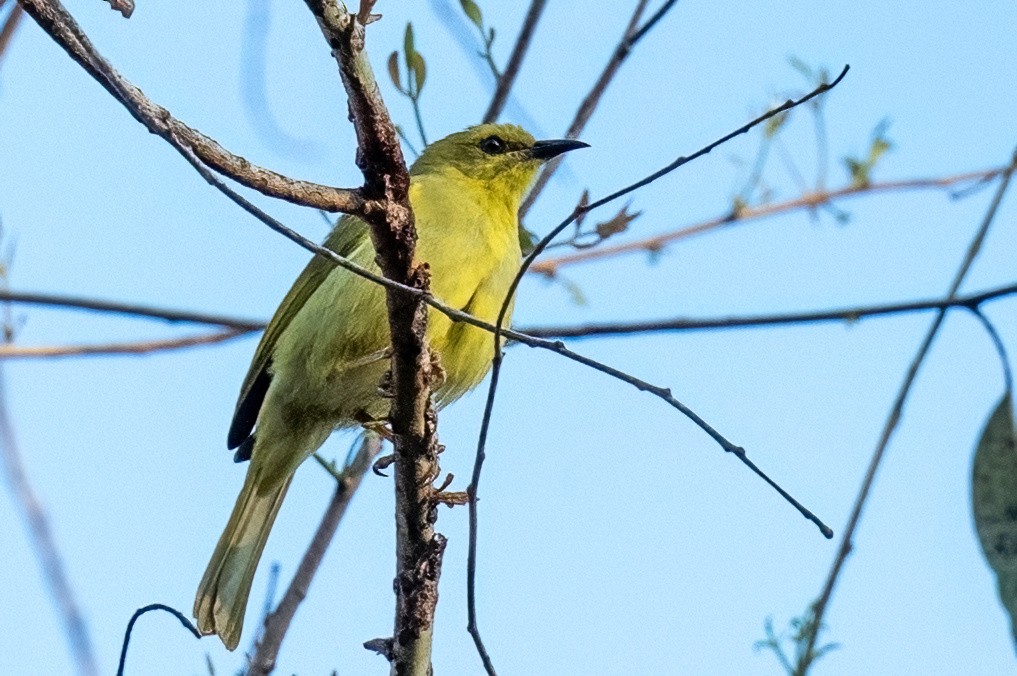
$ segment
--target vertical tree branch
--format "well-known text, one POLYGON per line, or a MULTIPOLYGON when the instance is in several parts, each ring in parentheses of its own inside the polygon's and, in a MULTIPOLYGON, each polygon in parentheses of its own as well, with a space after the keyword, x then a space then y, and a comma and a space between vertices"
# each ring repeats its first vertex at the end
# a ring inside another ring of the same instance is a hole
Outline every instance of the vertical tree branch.
POLYGON ((498 78, 495 92, 487 110, 483 117, 483 123, 490 123, 495 122, 503 109, 521 66, 524 57, 527 51, 537 24, 546 5, 546 0, 532 0, 513 50, 504 72, 498 78))
POLYGON ((364 475, 381 448, 381 439, 369 434, 364 439, 355 457, 340 473, 334 494, 316 531, 287 589, 275 610, 267 615, 264 622, 264 634, 256 644, 255 652, 250 661, 248 676, 266 676, 274 670, 279 649, 300 604, 307 595, 310 585, 332 540, 348 506, 364 475))
MULTIPOLYGON (((439 574, 446 539, 433 529, 437 514, 432 483, 439 473, 436 416, 429 400, 433 361, 426 342, 427 306, 420 297, 386 290, 392 348, 390 422, 394 439, 397 531, 396 614, 391 653, 392 674, 426 676, 431 673, 431 644, 439 574)), ((426 291, 430 281, 428 267, 414 264, 416 233, 408 197, 409 177, 395 130, 384 104, 364 49, 364 26, 374 2, 363 1, 356 17, 332 0, 306 0, 338 63, 358 141, 357 164, 365 177, 363 218, 369 223, 379 265, 387 278, 426 291)))
MULTIPOLYGON (((811 660, 824 615, 843 566, 853 547, 853 537, 876 475, 890 440, 902 416, 905 403, 918 372, 946 316, 947 307, 939 309, 904 377, 869 464, 841 539, 835 559, 819 597, 812 605, 809 630, 804 650, 800 652, 805 665, 799 664, 799 668, 806 668, 811 660)), ((947 302, 954 300, 962 283, 979 252, 986 235, 993 222, 999 206, 1009 186, 1013 173, 1017 167, 1017 150, 1015 150, 1010 165, 1003 173, 1000 183, 980 226, 973 239, 946 295, 947 302)))

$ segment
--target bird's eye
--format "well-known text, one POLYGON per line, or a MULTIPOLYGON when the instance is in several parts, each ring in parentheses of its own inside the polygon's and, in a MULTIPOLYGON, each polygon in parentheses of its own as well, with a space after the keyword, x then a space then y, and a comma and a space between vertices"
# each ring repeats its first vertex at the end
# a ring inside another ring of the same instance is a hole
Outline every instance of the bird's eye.
POLYGON ((506 150, 506 144, 504 140, 497 136, 489 136, 480 142, 479 146, 482 151, 490 155, 502 153, 506 150))

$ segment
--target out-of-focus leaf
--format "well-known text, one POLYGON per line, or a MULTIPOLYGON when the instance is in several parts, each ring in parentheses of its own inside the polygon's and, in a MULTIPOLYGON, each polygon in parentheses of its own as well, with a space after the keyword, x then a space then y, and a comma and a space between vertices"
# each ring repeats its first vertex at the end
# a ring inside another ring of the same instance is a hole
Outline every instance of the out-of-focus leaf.
POLYGON ((415 84, 416 86, 415 93, 419 94, 423 87, 426 79, 426 64, 424 59, 419 52, 415 52, 413 58, 413 67, 412 71, 415 78, 415 84))
POLYGON ((519 236, 521 253, 525 256, 532 252, 538 239, 535 233, 529 230, 521 223, 519 225, 519 236))
POLYGON ((489 48, 494 42, 496 33, 494 28, 492 26, 489 30, 487 42, 489 48))
POLYGON ((584 306, 588 305, 588 299, 580 286, 576 283, 566 278, 558 276, 556 281, 560 282, 568 294, 572 303, 578 306, 584 306))
POLYGON ((851 177, 851 185, 854 187, 864 187, 870 183, 869 173, 870 165, 855 158, 849 157, 844 157, 843 161, 851 177))
POLYGON ((988 563, 997 575, 1000 598, 1011 619, 1011 630, 1017 640, 1017 441, 1014 430, 1014 418, 1011 398, 1008 392, 1002 399, 986 423, 975 451, 972 481, 972 501, 976 530, 988 563))
POLYGON ((870 166, 874 166, 878 161, 892 146, 890 142, 883 138, 875 138, 870 147, 868 161, 870 166))
POLYGON ((793 55, 788 58, 789 65, 798 72, 805 78, 811 82, 815 80, 815 74, 812 68, 802 59, 793 55))
POLYGON ((783 112, 768 119, 764 125, 763 132, 765 138, 774 138, 783 126, 789 117, 788 112, 783 112))
POLYGON ((388 71, 391 79, 397 89, 401 92, 405 93, 402 87, 400 73, 398 63, 398 52, 393 50, 388 59, 388 71))
POLYGON ((406 65, 408 71, 412 70, 413 66, 413 56, 416 52, 415 47, 415 41, 412 23, 408 22, 405 30, 404 39, 404 54, 406 65))
POLYGON ((627 230, 630 223, 641 215, 641 211, 630 213, 628 211, 630 204, 626 204, 615 216, 608 220, 598 223, 595 228, 596 233, 602 240, 627 230))
POLYGON ((483 31, 483 19, 481 11, 478 5, 472 0, 460 0, 460 3, 464 12, 470 20, 479 30, 483 31))

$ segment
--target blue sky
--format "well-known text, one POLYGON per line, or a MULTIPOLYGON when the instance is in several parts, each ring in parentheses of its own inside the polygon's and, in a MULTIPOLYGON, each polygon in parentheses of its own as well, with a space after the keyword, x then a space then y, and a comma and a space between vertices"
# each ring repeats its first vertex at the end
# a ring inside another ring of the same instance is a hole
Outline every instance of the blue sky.
MULTIPOLYGON (((482 489, 478 611, 485 638, 501 673, 514 674, 782 673, 771 655, 754 650, 768 616, 781 629, 818 594, 836 547, 683 417, 646 395, 547 353, 515 347, 505 364, 482 489)), ((1003 3, 762 3, 682 2, 633 53, 582 137, 593 147, 574 155, 527 220, 543 232, 569 212, 584 187, 599 196, 715 139, 788 94, 809 88, 787 58, 851 73, 826 101, 831 186, 846 180, 839 158, 864 152, 873 126, 888 117, 894 149, 875 170, 877 180, 946 175, 1004 164, 1017 141, 1015 9, 1003 3)), ((0 70, 0 210, 4 234, 17 240, 11 287, 268 318, 308 255, 244 214, 203 182, 174 151, 139 125, 35 26, 26 20, 0 70)), ((225 448, 225 432, 255 341, 250 337, 219 346, 150 356, 13 362, 3 365, 8 403, 28 473, 47 510, 104 673, 113 672, 125 623, 136 607, 159 601, 185 610, 244 478, 225 448)), ((865 673, 996 674, 1013 671, 1014 641, 970 522, 970 468, 975 439, 1003 390, 999 361, 974 317, 951 313, 918 380, 879 477, 829 612, 827 638, 841 645, 815 667, 816 676, 865 673)), ((849 223, 801 214, 748 223, 675 245, 657 257, 631 256, 565 270, 588 301, 577 306, 563 285, 530 278, 522 287, 515 317, 518 325, 801 310, 943 295, 992 195, 986 189, 958 202, 937 191, 845 200, 849 223)), ((832 325, 587 340, 575 349, 667 386, 840 532, 898 384, 932 316, 909 316, 832 325)), ((282 146, 244 107, 244 11, 235 3, 142 3, 128 22, 99 1, 69 6, 101 51, 150 97, 238 154, 292 176, 346 186, 357 184, 353 138, 335 65, 302 3, 270 2, 264 100, 282 133, 302 143, 282 146)), ((360 644, 392 630, 392 486, 370 476, 357 496, 282 649, 279 674, 382 673, 386 666, 360 644)), ((532 125, 542 136, 560 136, 623 29, 632 3, 550 3, 504 119, 532 125)), ((395 119, 411 129, 412 111, 387 82, 382 65, 411 18, 430 74, 423 93, 424 121, 432 139, 479 121, 492 89, 429 3, 379 3, 367 44, 395 119)), ((13 502, 0 499, 0 641, 7 674, 74 673, 60 625, 13 502)), ((729 207, 759 143, 757 135, 742 138, 635 194, 633 239, 714 217, 729 207)), ((480 666, 465 628, 466 511, 441 510, 439 529, 448 536, 435 645, 436 673, 479 673, 480 666)), ((299 472, 265 552, 242 646, 248 646, 273 560, 288 581, 331 493, 331 478, 311 463, 299 472)), ((144 617, 132 642, 128 674, 205 674, 206 652, 220 674, 234 671, 242 660, 211 638, 197 642, 166 614, 144 617)), ((16 308, 23 344, 118 341, 195 334, 193 327, 38 308, 16 308)), ((1008 198, 963 290, 1014 282, 1017 202, 1008 198)), ((441 414, 444 467, 465 486, 481 416, 482 390, 441 414)), ((504 64, 527 3, 479 3, 498 33, 494 56, 504 64)), ((801 110, 782 134, 787 151, 808 178, 816 161, 810 116, 801 110)), ((270 213, 316 240, 326 233, 319 214, 257 197, 270 213)), ((1017 349, 1012 300, 986 307, 1011 352, 1017 349)), ((766 174, 778 200, 798 194, 777 155, 766 174)), ((341 458, 351 440, 337 435, 323 450, 341 458)))

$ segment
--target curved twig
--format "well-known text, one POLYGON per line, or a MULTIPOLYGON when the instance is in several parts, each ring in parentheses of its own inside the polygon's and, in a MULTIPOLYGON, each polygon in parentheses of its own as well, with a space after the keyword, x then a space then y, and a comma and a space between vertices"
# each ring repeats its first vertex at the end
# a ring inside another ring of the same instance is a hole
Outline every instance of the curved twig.
POLYGON ((124 676, 125 667, 127 652, 134 626, 138 619, 144 614, 151 611, 160 610, 170 613, 191 633, 199 640, 203 637, 198 630, 183 613, 170 606, 159 603, 153 603, 140 608, 133 614, 128 623, 126 629, 118 665, 117 676, 124 676))
MULTIPOLYGON (((557 235, 583 215, 651 183, 699 157, 704 156, 720 145, 781 113, 792 109, 832 89, 846 76, 850 66, 846 66, 832 83, 822 84, 798 100, 789 100, 721 138, 689 155, 680 157, 661 169, 600 199, 576 207, 571 214, 536 244, 532 251, 527 255, 508 290, 502 304, 493 334, 493 352, 491 376, 478 441, 471 481, 467 489, 470 527, 467 567, 467 597, 468 629, 489 675, 495 673, 480 635, 476 620, 475 593, 478 518, 477 513, 477 495, 482 469, 486 456, 485 449, 502 362, 502 336, 511 337, 511 332, 502 328, 512 299, 521 280, 535 260, 557 235)), ((574 353, 560 343, 552 343, 551 349, 574 360, 613 376, 660 398, 679 411, 703 430, 726 451, 732 453, 776 490, 805 517, 817 525, 825 537, 832 538, 832 530, 755 466, 748 458, 743 448, 732 443, 681 402, 674 398, 669 389, 655 386, 621 371, 574 353)), ((533 345, 535 339, 526 335, 525 343, 533 345)))

